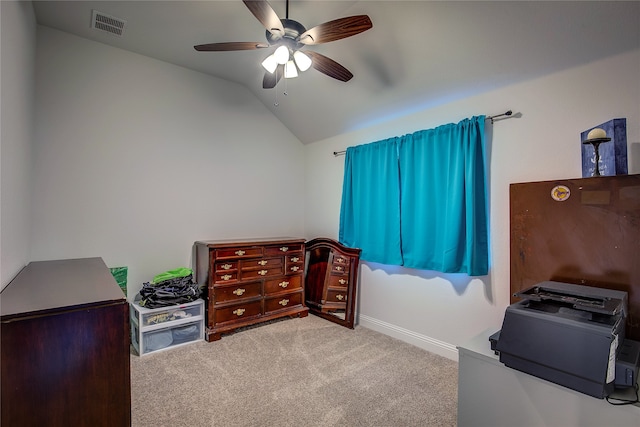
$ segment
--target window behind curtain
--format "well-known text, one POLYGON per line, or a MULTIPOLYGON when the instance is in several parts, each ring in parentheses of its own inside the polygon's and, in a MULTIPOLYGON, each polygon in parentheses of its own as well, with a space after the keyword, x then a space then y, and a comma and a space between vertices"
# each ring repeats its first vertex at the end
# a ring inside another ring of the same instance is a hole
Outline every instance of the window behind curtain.
POLYGON ((388 140, 348 148, 345 155, 345 166, 340 224, 339 241, 348 247, 357 247, 362 249, 361 258, 375 262, 394 265, 402 265, 400 234, 400 180, 396 137, 388 140))
POLYGON ((474 276, 488 274, 488 229, 484 129, 484 115, 473 118, 404 136, 348 148, 346 152, 339 238, 344 245, 362 248, 362 260, 451 273, 466 273, 474 276))

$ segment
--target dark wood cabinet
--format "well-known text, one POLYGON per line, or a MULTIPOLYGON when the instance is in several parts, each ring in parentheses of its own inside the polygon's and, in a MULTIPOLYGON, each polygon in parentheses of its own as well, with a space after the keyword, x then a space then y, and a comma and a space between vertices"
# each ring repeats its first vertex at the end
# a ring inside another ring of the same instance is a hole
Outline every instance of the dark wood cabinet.
POLYGON ((304 239, 290 238, 274 238, 270 239, 222 240, 195 241, 196 281, 206 287, 206 313, 207 325, 205 336, 207 341, 219 340, 223 333, 231 332, 238 328, 269 320, 287 316, 306 316, 309 310, 305 305, 303 279, 305 262, 304 239))
POLYGON ((128 302, 109 270, 100 258, 32 262, 0 293, 1 335, 1 418, 3 426, 130 426, 131 420, 130 355, 128 302))
POLYGON ((334 322, 353 329, 355 321, 355 305, 357 289, 359 259, 361 251, 359 248, 349 248, 334 240, 327 238, 317 238, 306 242, 305 247, 307 254, 307 264, 305 278, 306 303, 312 313, 334 322))

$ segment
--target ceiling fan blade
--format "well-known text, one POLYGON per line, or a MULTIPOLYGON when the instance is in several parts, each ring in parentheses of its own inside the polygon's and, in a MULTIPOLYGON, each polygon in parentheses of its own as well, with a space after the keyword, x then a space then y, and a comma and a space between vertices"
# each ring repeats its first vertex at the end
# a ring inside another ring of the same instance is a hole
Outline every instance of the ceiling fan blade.
POLYGON ((305 50, 304 53, 311 57, 312 61, 312 67, 318 71, 323 73, 335 79, 345 82, 349 81, 354 76, 351 72, 341 65, 333 60, 319 53, 305 50))
POLYGON ((268 48, 270 46, 266 43, 256 42, 226 42, 222 43, 216 43, 197 45, 193 48, 198 51, 229 51, 248 50, 252 50, 264 48, 268 48))
POLYGON ((263 88, 266 89, 274 88, 279 81, 282 77, 284 73, 284 65, 279 64, 276 69, 273 73, 265 72, 263 80, 263 88))
POLYGON ((278 16, 266 0, 243 0, 245 5, 270 33, 275 35, 284 36, 285 33, 283 25, 278 16))
POLYGON ((314 45, 334 41, 353 36, 372 28, 372 23, 370 19, 367 15, 358 15, 338 19, 321 24, 308 30, 300 35, 298 39, 299 42, 306 45, 314 45))

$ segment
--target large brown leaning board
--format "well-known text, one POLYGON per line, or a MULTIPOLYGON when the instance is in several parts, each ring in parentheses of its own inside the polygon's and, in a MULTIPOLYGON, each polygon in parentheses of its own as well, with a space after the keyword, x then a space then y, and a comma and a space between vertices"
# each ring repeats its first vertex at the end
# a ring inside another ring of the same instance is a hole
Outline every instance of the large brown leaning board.
POLYGON ((626 332, 628 338, 640 341, 640 174, 510 184, 510 234, 511 282, 512 302, 516 301, 514 293, 546 280, 552 280, 626 291, 629 298, 629 310, 626 332))

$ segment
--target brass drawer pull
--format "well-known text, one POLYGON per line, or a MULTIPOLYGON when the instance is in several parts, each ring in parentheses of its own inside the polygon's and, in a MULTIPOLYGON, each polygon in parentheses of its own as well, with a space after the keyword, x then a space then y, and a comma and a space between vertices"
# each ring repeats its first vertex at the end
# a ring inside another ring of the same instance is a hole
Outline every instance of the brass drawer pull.
POLYGON ((266 275, 268 272, 268 270, 261 270, 256 273, 262 276, 266 275))
POLYGON ((289 249, 288 247, 284 246, 279 249, 283 252, 287 252, 289 249))
POLYGON ((227 281, 229 280, 234 276, 230 275, 226 274, 226 275, 221 276, 222 280, 227 281))
POLYGON ((232 265, 230 264, 225 264, 221 265, 221 267, 223 270, 228 270, 232 268, 232 265))
POLYGON ((262 261, 258 261, 258 265, 264 266, 267 265, 268 261, 264 260, 260 260, 262 261))
POLYGON ((290 270, 294 272, 296 272, 301 268, 298 266, 292 266, 290 270))
POLYGON ((242 250, 239 250, 235 252, 236 255, 241 256, 245 254, 246 252, 242 250))
POLYGON ((335 258, 336 262, 340 263, 344 263, 347 261, 343 258, 336 258, 336 260, 335 258))
POLYGON ((337 296, 336 294, 336 299, 339 299, 337 300, 341 301, 346 298, 343 295, 339 294, 337 296))
POLYGON ((242 288, 239 288, 235 290, 234 289, 233 294, 240 296, 244 294, 246 290, 242 288))
POLYGON ((339 279, 339 283, 342 285, 344 285, 348 283, 348 281, 344 279, 339 279))
POLYGON ((291 262, 297 262, 301 259, 298 257, 294 256, 290 258, 291 262))
POLYGON ((246 310, 241 308, 239 309, 237 309, 233 311, 233 315, 234 314, 238 316, 242 316, 246 310))
POLYGON ((335 266, 335 270, 338 271, 343 271, 343 267, 341 266, 335 266))
POLYGON ((280 282, 279 285, 280 287, 285 288, 289 285, 289 282, 287 281, 282 281, 284 282, 280 282))
POLYGON ((280 301, 279 300, 279 304, 283 306, 286 306, 288 304, 289 300, 288 299, 284 299, 280 301))

